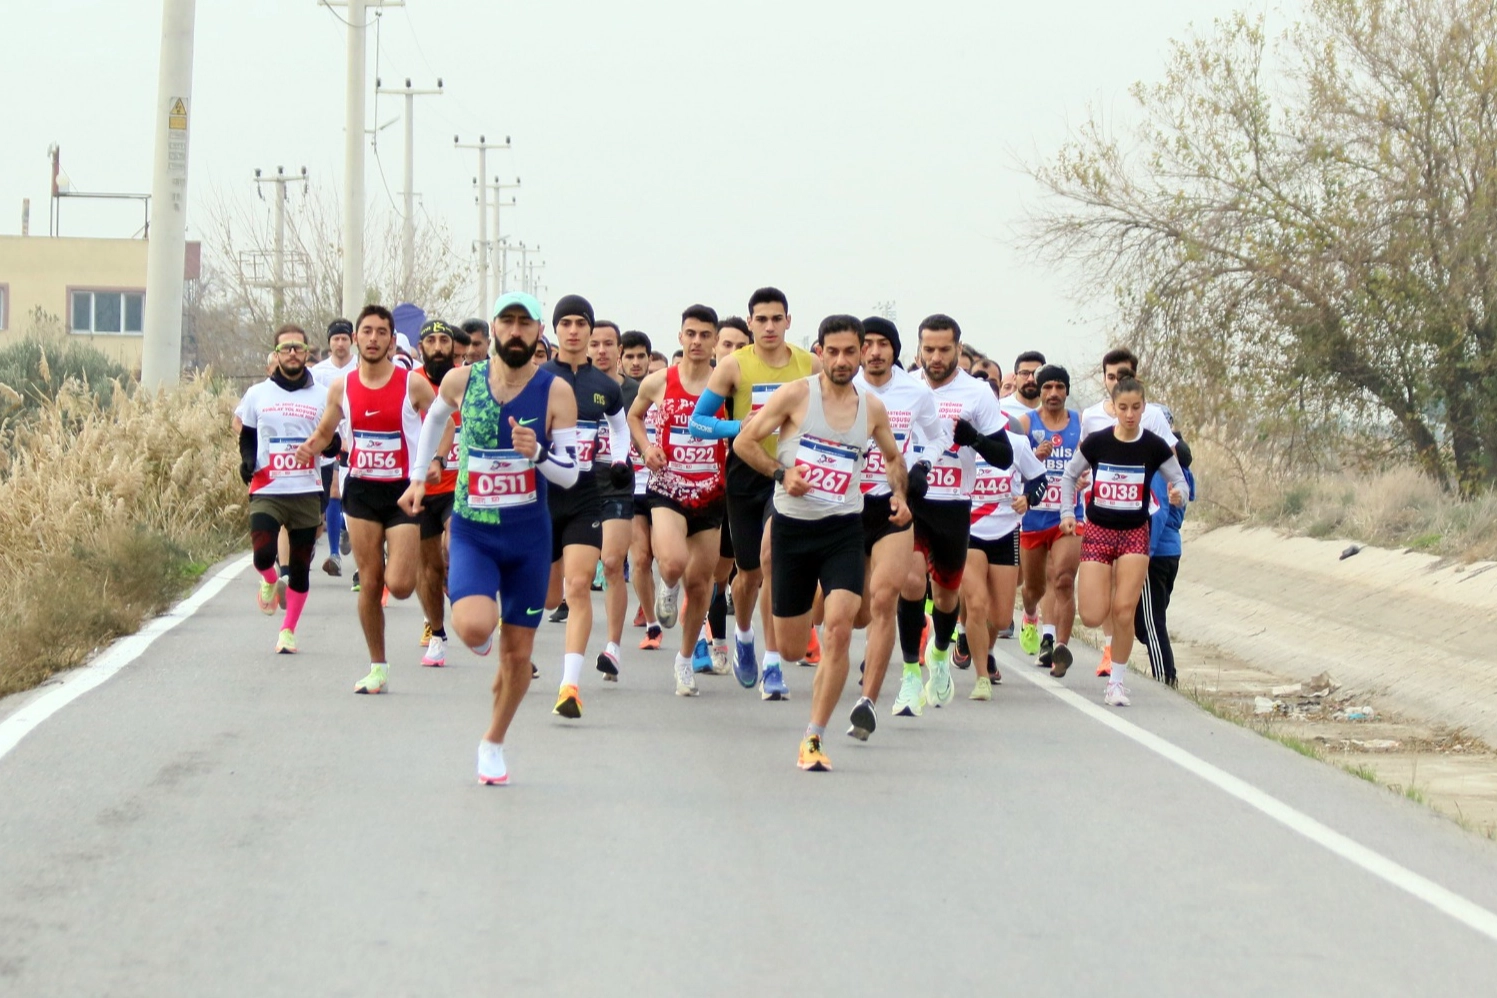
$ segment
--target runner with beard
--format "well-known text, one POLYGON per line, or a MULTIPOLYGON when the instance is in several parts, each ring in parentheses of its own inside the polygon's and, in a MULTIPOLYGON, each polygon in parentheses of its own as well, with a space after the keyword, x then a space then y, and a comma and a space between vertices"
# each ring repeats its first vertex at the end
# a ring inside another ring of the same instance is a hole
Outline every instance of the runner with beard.
POLYGON ((848 675, 850 639, 865 587, 865 504, 861 483, 865 451, 871 438, 882 456, 891 493, 886 516, 898 528, 909 522, 910 512, 905 505, 906 471, 900 446, 894 438, 885 409, 877 395, 854 385, 866 334, 862 322, 848 314, 826 317, 817 330, 823 371, 780 386, 734 441, 734 449, 748 466, 775 482, 770 536, 776 553, 772 584, 774 625, 785 655, 798 660, 806 651, 812 624, 811 615, 818 587, 823 594, 824 617, 823 656, 815 675, 809 724, 800 746, 798 767, 809 772, 831 770, 821 742, 848 675), (773 434, 777 439, 776 454, 771 458, 760 443, 773 434))
POLYGON ((395 599, 408 598, 415 586, 419 562, 419 530, 417 518, 398 504, 411 478, 411 462, 423 415, 435 395, 429 383, 392 363, 393 319, 385 307, 371 304, 362 309, 356 324, 357 369, 328 388, 326 407, 315 433, 295 450, 298 462, 308 464, 331 443, 340 422, 347 420, 351 437, 349 456, 350 472, 343 500, 355 558, 362 582, 357 608, 370 655, 370 672, 354 686, 356 694, 386 693, 388 677, 382 596, 386 587, 395 599))
POLYGON ((1034 376, 1046 363, 1044 355, 1038 351, 1026 351, 1017 356, 1012 376, 1014 387, 1013 393, 1000 398, 1000 406, 1010 418, 1010 429, 1022 433, 1019 427, 1023 420, 1038 408, 1040 393, 1034 376))
MULTIPOLYGON (((313 454, 303 461, 296 449, 315 432, 326 406, 327 392, 315 381, 305 363, 308 355, 307 335, 300 327, 290 323, 277 330, 274 337, 276 366, 269 379, 250 387, 238 408, 241 478, 249 487, 249 515, 254 565, 261 578, 256 603, 263 614, 273 615, 277 607, 279 577, 276 569, 278 541, 283 527, 290 536, 285 611, 275 650, 288 655, 298 651, 295 632, 309 593, 309 575, 321 513, 321 485, 313 454)), ((326 450, 335 455, 341 444, 335 434, 326 450)))
MULTIPOLYGON (((860 485, 863 496, 863 537, 867 582, 856 626, 867 628, 862 696, 852 711, 848 735, 866 741, 876 727, 876 706, 893 649, 896 617, 902 595, 918 607, 923 600, 925 587, 923 565, 914 559, 913 531, 907 518, 901 524, 892 513, 893 494, 883 453, 870 438, 860 485)), ((885 409, 895 443, 905 457, 908 474, 908 499, 915 503, 925 494, 929 464, 915 458, 921 451, 920 441, 931 441, 935 454, 945 450, 948 432, 938 415, 935 396, 925 384, 905 372, 899 365, 900 339, 896 326, 886 318, 864 318, 862 365, 853 385, 878 397, 885 409)), ((925 704, 917 647, 909 652, 894 710, 896 716, 919 716, 925 704)))
MULTIPOLYGON (((600 483, 602 502, 602 569, 607 630, 607 641, 604 651, 599 653, 595 666, 607 681, 617 681, 620 658, 620 649, 628 602, 628 586, 625 576, 625 564, 631 544, 634 515, 634 478, 632 474, 626 483, 615 485, 610 479, 600 483)), ((593 366, 613 380, 619 387, 623 402, 623 411, 627 414, 639 390, 640 382, 620 372, 621 340, 618 325, 601 319, 592 329, 588 350, 593 366)), ((606 421, 599 424, 596 452, 600 454, 611 453, 610 424, 606 421)))
MULTIPOLYGON (((933 601, 930 643, 924 658, 931 674, 924 691, 927 702, 938 707, 948 705, 955 695, 949 651, 956 624, 960 588, 967 561, 972 494, 976 484, 976 459, 979 454, 995 468, 1006 469, 1013 463, 1013 448, 1006 432, 1007 421, 991 388, 958 367, 961 338, 960 326, 951 317, 937 313, 921 321, 920 348, 925 382, 936 395, 938 416, 951 427, 952 445, 933 456, 925 496, 913 504, 915 546, 929 570, 933 601)), ((901 629, 912 626, 917 615, 923 616, 923 605, 911 608, 901 599, 901 629)))
MULTIPOLYGON (((551 547, 550 515, 547 494, 551 487, 565 489, 577 480, 575 396, 569 384, 532 364, 535 341, 540 333, 541 305, 531 295, 511 292, 500 297, 494 305, 492 359, 448 372, 419 441, 417 461, 427 468, 426 483, 441 477, 435 461, 448 417, 460 413, 462 428, 451 532, 449 584, 453 626, 459 638, 479 655, 488 656, 499 621, 499 662, 494 682, 490 722, 477 750, 477 779, 485 785, 506 785, 510 777, 503 751, 507 730, 531 682, 530 659, 547 592, 551 547)), ((412 516, 422 507, 425 482, 413 481, 399 502, 412 516)))
POLYGON ((594 366, 588 356, 588 345, 595 322, 591 304, 580 295, 566 295, 553 309, 553 330, 557 338, 556 357, 540 367, 561 380, 574 390, 577 413, 577 480, 574 486, 548 494, 552 532, 552 564, 547 606, 560 608, 565 584, 568 611, 562 677, 554 714, 572 720, 583 716, 579 685, 593 618, 590 591, 602 545, 602 482, 593 470, 599 456, 607 459, 606 479, 617 488, 634 480, 628 461, 629 437, 619 384, 594 366), (599 428, 606 420, 609 426, 609 455, 597 453, 599 428))
POLYGON ((681 364, 646 377, 628 414, 632 435, 650 471, 647 491, 652 523, 652 544, 664 588, 658 601, 674 605, 684 584, 686 599, 681 621, 680 649, 673 661, 678 696, 698 696, 694 675, 695 648, 710 601, 712 577, 719 551, 719 534, 724 513, 724 468, 727 446, 720 440, 704 440, 693 435, 690 428, 694 411, 712 373, 713 346, 718 333, 716 311, 702 305, 692 305, 683 312, 679 337, 684 352, 681 364), (653 411, 655 438, 648 437, 645 417, 653 411))
MULTIPOLYGON (((748 301, 753 342, 720 361, 698 403, 690 431, 702 439, 732 439, 781 385, 820 372, 820 365, 809 353, 786 342, 785 335, 792 323, 785 294, 774 287, 756 289, 748 301), (716 415, 730 398, 735 419, 722 419, 716 415)), ((774 627, 772 609, 771 549, 766 524, 773 509, 774 481, 746 462, 736 447, 730 453, 727 467, 728 523, 733 535, 738 574, 733 587, 733 604, 736 618, 734 672, 741 685, 751 689, 759 675, 752 614, 762 592, 761 618, 765 628, 765 654, 761 698, 770 701, 788 699, 774 627)), ((777 440, 772 435, 760 438, 764 456, 772 461, 777 453, 777 440)))
MULTIPOLYGON (((448 524, 453 508, 461 427, 461 414, 454 414, 441 437, 442 445, 432 463, 439 466, 439 481, 426 487, 420 518, 420 568, 417 593, 425 614, 422 637, 425 652, 421 660, 421 666, 440 667, 446 664, 446 633, 444 625, 445 586, 447 577, 448 524)), ((424 323, 418 333, 422 364, 416 369, 436 391, 447 373, 454 369, 458 330, 438 318, 424 323)), ((428 412, 426 419, 435 418, 428 412)))

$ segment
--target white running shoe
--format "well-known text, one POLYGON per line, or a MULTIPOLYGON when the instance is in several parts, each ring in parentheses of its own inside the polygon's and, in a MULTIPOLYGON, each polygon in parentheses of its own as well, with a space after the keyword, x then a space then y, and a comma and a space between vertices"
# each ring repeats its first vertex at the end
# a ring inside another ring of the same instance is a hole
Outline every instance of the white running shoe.
POLYGON ((699 695, 699 691, 695 683, 693 667, 690 660, 683 658, 678 654, 675 659, 676 695, 690 697, 699 695))
POLYGON ((503 756, 503 746, 485 740, 480 742, 477 758, 477 778, 479 783, 487 785, 508 785, 508 772, 503 756))
POLYGON ((718 647, 714 645, 710 648, 711 670, 712 674, 721 676, 729 674, 731 668, 726 647, 718 647))
POLYGON ((663 586, 658 590, 655 605, 656 616, 662 628, 667 629, 675 627, 678 620, 681 585, 679 580, 676 585, 668 588, 663 586))
POLYGON ((491 634, 482 645, 469 648, 476 655, 480 657, 485 657, 492 651, 495 635, 491 634))
POLYGON ((1119 707, 1130 706, 1128 691, 1121 683, 1108 683, 1106 689, 1104 700, 1106 705, 1119 707))
POLYGON ((427 667, 445 667, 445 640, 442 636, 433 635, 428 643, 425 654, 421 660, 421 665, 427 667))
POLYGON ((900 690, 893 706, 893 715, 902 717, 921 716, 926 703, 924 690, 920 675, 916 672, 903 672, 900 690))

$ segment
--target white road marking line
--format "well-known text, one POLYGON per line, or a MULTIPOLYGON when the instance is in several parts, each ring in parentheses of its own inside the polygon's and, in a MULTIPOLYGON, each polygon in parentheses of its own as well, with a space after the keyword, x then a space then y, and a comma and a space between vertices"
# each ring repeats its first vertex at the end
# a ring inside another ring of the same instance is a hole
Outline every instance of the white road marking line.
POLYGON ((1239 778, 1228 773, 1172 743, 1119 717, 1116 710, 1091 702, 1047 676, 1033 675, 1033 666, 1010 658, 1013 672, 1100 723, 1238 799, 1299 834, 1497 942, 1497 915, 1349 838, 1239 778))
POLYGON ((147 623, 136 633, 117 640, 91 663, 66 673, 62 684, 31 701, 0 723, 0 759, 12 751, 26 735, 68 704, 105 682, 139 657, 156 639, 187 619, 221 591, 252 562, 252 555, 245 555, 227 565, 185 599, 147 623))

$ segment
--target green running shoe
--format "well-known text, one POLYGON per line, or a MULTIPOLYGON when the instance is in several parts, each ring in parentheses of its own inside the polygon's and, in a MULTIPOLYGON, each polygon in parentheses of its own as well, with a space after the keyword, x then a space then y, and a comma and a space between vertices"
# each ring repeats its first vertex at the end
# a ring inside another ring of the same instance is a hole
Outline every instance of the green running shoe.
POLYGON ((356 684, 354 693, 359 694, 382 694, 387 692, 387 665, 372 665, 370 673, 356 684))
POLYGON ((277 608, 277 602, 276 583, 260 581, 256 599, 259 610, 266 615, 273 615, 277 608))
POLYGON ((280 632, 275 650, 277 654, 295 654, 298 650, 295 634, 292 630, 283 628, 280 632))
POLYGON ((1027 655, 1034 655, 1038 653, 1040 642, 1040 631, 1037 618, 1033 623, 1026 621, 1022 623, 1020 631, 1020 642, 1021 650, 1027 655))
POLYGON ((900 689, 893 706, 893 715, 903 717, 921 717, 926 700, 919 670, 917 668, 903 673, 900 689))
POLYGON ((926 664, 930 671, 930 678, 924 689, 926 701, 937 708, 946 706, 954 699, 955 688, 950 669, 950 649, 943 651, 936 649, 933 642, 926 652, 926 664))

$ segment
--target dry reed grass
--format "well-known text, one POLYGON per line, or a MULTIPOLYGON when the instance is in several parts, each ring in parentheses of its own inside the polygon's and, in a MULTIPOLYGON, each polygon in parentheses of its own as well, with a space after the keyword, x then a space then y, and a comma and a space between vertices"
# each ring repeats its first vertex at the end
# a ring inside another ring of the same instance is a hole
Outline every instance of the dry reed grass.
POLYGON ((1212 525, 1247 523, 1275 527, 1296 534, 1320 538, 1343 537, 1379 547, 1412 549, 1468 562, 1497 559, 1497 493, 1463 501, 1410 467, 1394 467, 1375 473, 1340 471, 1276 475, 1249 465, 1228 450, 1203 440, 1192 441, 1199 500, 1191 513, 1212 525))
POLYGON ((236 399, 207 380, 197 379, 166 393, 128 392, 116 382, 112 393, 100 393, 73 379, 9 429, 11 462, 0 474, 0 607, 6 607, 0 654, 0 695, 25 689, 78 664, 99 645, 138 628, 142 621, 175 599, 208 565, 243 542, 244 531, 237 451, 228 429, 236 399))

